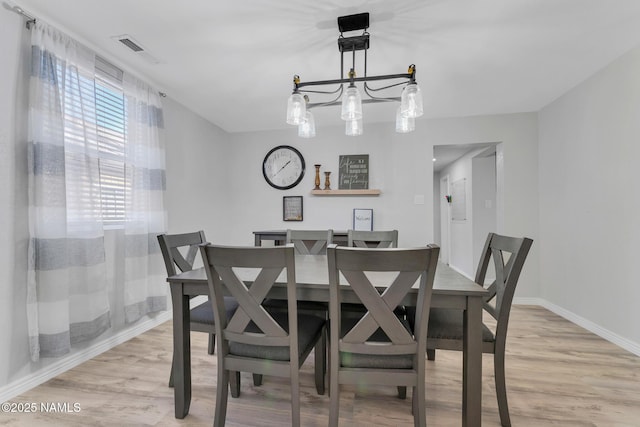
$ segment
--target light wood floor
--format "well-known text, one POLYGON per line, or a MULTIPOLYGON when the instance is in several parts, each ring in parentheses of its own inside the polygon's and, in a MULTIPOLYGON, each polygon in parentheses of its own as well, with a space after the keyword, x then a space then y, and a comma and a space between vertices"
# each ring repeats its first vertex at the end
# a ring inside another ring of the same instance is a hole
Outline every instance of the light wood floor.
MULTIPOLYGON (((640 426, 640 358, 539 307, 514 305, 507 347, 507 384, 513 426, 640 426)), ((183 420, 174 419, 173 390, 167 387, 171 356, 171 322, 167 322, 47 382, 12 400, 16 402, 60 402, 79 403, 81 410, 75 413, 0 414, 0 425, 5 426, 75 426, 127 425, 174 426, 212 426, 216 390, 215 373, 216 358, 206 353, 207 336, 201 333, 192 333, 193 390, 190 414, 183 420)), ((284 426, 290 423, 289 389, 286 380, 266 377, 262 386, 254 388, 249 374, 243 374, 242 395, 237 399, 230 398, 227 416, 227 426, 284 426)), ((406 426, 412 423, 410 396, 405 401, 397 399, 395 386, 363 390, 344 388, 341 394, 341 426, 406 426)), ((458 352, 438 351, 436 361, 427 363, 427 422, 432 426, 459 426, 461 422, 461 356, 458 352)), ((329 401, 327 396, 317 396, 314 386, 312 360, 306 360, 301 378, 302 426, 327 426, 329 401)), ((483 362, 483 401, 482 422, 486 427, 499 425, 493 379, 492 356, 485 354, 483 362)))

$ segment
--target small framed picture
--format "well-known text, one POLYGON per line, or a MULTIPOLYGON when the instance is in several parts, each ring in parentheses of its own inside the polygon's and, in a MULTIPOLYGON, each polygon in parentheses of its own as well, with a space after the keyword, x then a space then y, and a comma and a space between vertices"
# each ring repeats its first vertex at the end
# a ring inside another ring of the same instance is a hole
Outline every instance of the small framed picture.
POLYGON ((353 230, 369 231, 373 231, 373 209, 357 209, 357 208, 353 210, 353 230))
POLYGON ((283 196, 283 221, 303 221, 303 196, 283 196))

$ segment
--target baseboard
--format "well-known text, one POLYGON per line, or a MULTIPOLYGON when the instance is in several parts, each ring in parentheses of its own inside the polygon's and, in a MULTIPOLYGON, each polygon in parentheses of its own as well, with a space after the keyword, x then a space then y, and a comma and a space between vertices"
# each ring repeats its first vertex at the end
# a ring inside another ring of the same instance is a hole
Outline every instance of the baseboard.
POLYGON ((589 331, 614 344, 632 353, 637 356, 640 356, 640 344, 627 339, 596 324, 591 321, 584 318, 563 308, 542 299, 543 302, 541 306, 589 331))
POLYGON ((527 305, 544 306, 545 301, 543 299, 534 297, 514 297, 512 303, 512 304, 517 305, 527 305))
POLYGON ((572 312, 540 298, 514 298, 513 305, 538 305, 589 331, 610 342, 640 357, 640 345, 602 327, 572 312))
POLYGON ((25 376, 0 388, 0 402, 5 402, 39 385, 84 362, 157 326, 172 318, 172 311, 166 311, 122 331, 100 342, 94 344, 89 348, 79 351, 52 364, 34 373, 25 376))

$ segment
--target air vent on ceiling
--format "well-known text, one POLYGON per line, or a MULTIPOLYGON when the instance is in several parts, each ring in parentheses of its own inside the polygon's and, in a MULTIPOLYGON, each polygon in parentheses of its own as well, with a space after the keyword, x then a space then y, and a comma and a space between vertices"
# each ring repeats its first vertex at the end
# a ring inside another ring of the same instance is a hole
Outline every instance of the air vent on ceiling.
POLYGON ((131 40, 131 38, 126 37, 124 38, 120 38, 119 41, 129 48, 135 52, 140 52, 145 50, 135 42, 131 40))
POLYGON ((147 62, 153 64, 158 64, 162 62, 150 54, 149 54, 147 50, 137 41, 129 35, 125 34, 111 37, 114 40, 119 42, 125 46, 138 56, 147 62))

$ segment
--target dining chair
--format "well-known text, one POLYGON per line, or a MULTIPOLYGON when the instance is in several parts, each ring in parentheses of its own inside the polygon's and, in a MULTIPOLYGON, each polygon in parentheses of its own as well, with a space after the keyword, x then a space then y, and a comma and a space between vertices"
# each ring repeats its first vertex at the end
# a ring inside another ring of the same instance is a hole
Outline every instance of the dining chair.
POLYGON ((419 248, 403 249, 351 248, 332 245, 328 249, 328 261, 330 292, 329 312, 330 316, 329 363, 330 426, 338 426, 340 384, 351 384, 360 387, 372 384, 412 387, 412 410, 414 417, 414 426, 426 426, 425 393, 425 362, 426 338, 432 290, 439 251, 439 247, 435 245, 419 248), (341 276, 345 279, 367 311, 362 318, 358 319, 343 315, 341 308, 341 276), (416 320, 413 330, 405 319, 395 315, 395 309, 416 283, 418 284, 416 320), (382 286, 384 281, 387 286, 381 294, 376 286, 382 286))
MULTIPOLYGON (((484 246, 475 277, 475 283, 484 286, 491 259, 492 259, 496 278, 488 287, 489 294, 485 299, 483 310, 496 320, 493 332, 487 325, 483 324, 482 343, 482 352, 494 354, 494 373, 496 392, 501 423, 505 427, 511 425, 508 407, 505 377, 505 352, 508 322, 513 298, 518 280, 533 240, 526 238, 518 238, 489 233, 484 246)), ((427 356, 429 360, 435 360, 435 349, 463 351, 463 316, 460 310, 441 308, 433 308, 430 314, 427 342, 427 356)), ((408 307, 408 317, 411 322, 414 315, 408 307)))
MULTIPOLYGON (((359 230, 347 230, 347 244, 349 247, 374 248, 398 248, 398 230, 375 231, 359 230)), ((361 316, 366 310, 362 304, 342 304, 342 308, 343 312, 361 316)), ((405 316, 405 308, 401 306, 396 309, 396 315, 405 316)))
MULTIPOLYGON (((333 235, 333 229, 323 230, 294 230, 288 229, 286 232, 286 244, 293 245, 296 254, 301 256, 310 255, 326 255, 326 247, 332 243, 333 235)), ((328 317, 328 308, 327 304, 323 302, 307 301, 298 301, 297 304, 299 312, 311 314, 321 317, 326 320, 328 317)), ((287 311, 287 301, 272 299, 266 299, 264 305, 269 311, 287 311)), ((326 354, 321 354, 316 350, 315 354, 316 362, 326 367, 326 354)), ((262 376, 256 373, 253 377, 254 385, 258 386, 262 384, 262 376)), ((323 334, 322 341, 325 343, 322 347, 326 347, 326 334, 323 334)), ((324 394, 324 388, 322 392, 318 391, 320 394, 324 394)))
POLYGON ((398 231, 396 230, 375 231, 355 230, 348 230, 347 234, 348 244, 349 247, 360 247, 365 248, 369 247, 386 248, 390 247, 394 248, 398 247, 398 231))
MULTIPOLYGON (((225 425, 230 372, 239 371, 290 378, 292 414, 292 426, 300 426, 300 403, 299 374, 300 368, 313 348, 320 346, 319 352, 325 353, 323 337, 326 322, 322 317, 298 313, 296 294, 295 255, 293 245, 274 247, 225 247, 208 244, 200 246, 213 305, 218 343, 217 360, 217 384, 214 426, 225 425), (288 312, 270 312, 262 305, 265 297, 281 274, 285 274, 287 295, 288 312), (224 309, 224 293, 229 293, 237 299, 239 306, 230 320, 220 314, 224 309), (255 279, 249 287, 237 276, 240 269, 250 269, 256 273, 255 279)), ((316 388, 324 391, 324 365, 319 365, 316 360, 316 388)))
MULTIPOLYGON (((198 245, 206 242, 204 231, 198 231, 189 233, 177 234, 161 234, 157 236, 159 244, 164 261, 168 277, 176 275, 179 272, 184 272, 192 270, 198 250, 198 245)), ((215 333, 214 316, 211 303, 207 301, 191 309, 190 312, 190 331, 204 332, 209 334, 208 349, 208 354, 214 354, 215 346, 215 333)), ((224 311, 228 316, 234 312, 238 305, 237 301, 231 297, 226 297, 224 303, 224 311)), ((173 359, 172 361, 169 383, 169 387, 173 387, 173 359)), ((237 375, 238 389, 239 391, 239 372, 237 375)), ((235 385, 233 395, 238 394, 235 385)))
POLYGON ((326 254, 326 250, 328 245, 332 244, 333 240, 333 230, 296 230, 288 229, 286 235, 286 244, 290 243, 294 245, 297 254, 308 255, 319 255, 326 254))

